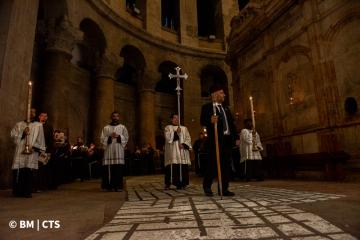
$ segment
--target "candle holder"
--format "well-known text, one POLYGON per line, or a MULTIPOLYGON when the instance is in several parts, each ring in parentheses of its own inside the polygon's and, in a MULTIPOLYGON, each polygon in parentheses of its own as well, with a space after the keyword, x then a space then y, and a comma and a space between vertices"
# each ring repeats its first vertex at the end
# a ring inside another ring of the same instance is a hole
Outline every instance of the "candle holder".
MULTIPOLYGON (((27 114, 27 124, 26 128, 29 128, 29 125, 31 121, 31 109, 32 91, 32 83, 30 80, 28 83, 29 86, 28 91, 28 97, 27 114)), ((33 153, 32 147, 30 146, 29 141, 29 136, 28 138, 29 132, 27 132, 25 138, 24 151, 23 149, 22 154, 28 155, 33 153)))
POLYGON ((258 151, 261 150, 257 147, 256 142, 256 138, 255 121, 255 113, 253 103, 253 99, 251 95, 249 98, 251 111, 252 125, 253 125, 252 128, 252 151, 258 151))

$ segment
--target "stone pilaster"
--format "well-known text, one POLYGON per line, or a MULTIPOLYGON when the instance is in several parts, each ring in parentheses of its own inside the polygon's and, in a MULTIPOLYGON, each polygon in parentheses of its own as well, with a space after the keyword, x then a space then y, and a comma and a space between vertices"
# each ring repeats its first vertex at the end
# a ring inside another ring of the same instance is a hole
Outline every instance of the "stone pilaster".
MULTIPOLYGON (((328 54, 331 44, 328 40, 321 35, 321 27, 317 22, 308 28, 308 34, 312 51, 312 55, 314 59, 313 63, 315 76, 314 86, 317 103, 317 107, 319 115, 319 126, 328 127, 333 127, 340 124, 342 116, 339 105, 340 99, 339 92, 336 81, 336 76, 335 67, 333 61, 329 59, 328 54)), ((324 152, 331 152, 339 150, 339 143, 335 131, 330 129, 318 133, 319 151, 324 152)))
POLYGON ((49 120, 53 125, 55 129, 60 129, 64 131, 68 134, 69 127, 68 114, 68 104, 67 97, 70 90, 69 81, 71 77, 71 64, 70 62, 72 55, 71 53, 76 40, 76 30, 68 20, 66 16, 59 19, 50 19, 46 25, 46 56, 45 67, 43 71, 43 83, 41 91, 42 96, 41 109, 47 111, 49 116, 49 120))
POLYGON ((97 63, 96 72, 94 92, 93 107, 94 112, 90 113, 90 116, 93 116, 93 140, 98 144, 99 142, 101 131, 104 126, 110 122, 110 118, 111 114, 115 109, 114 98, 114 86, 115 74, 117 69, 119 65, 116 61, 115 56, 108 54, 104 54, 97 63))
POLYGON ((151 143, 154 147, 156 143, 155 139, 156 135, 156 114, 155 110, 156 95, 155 86, 158 73, 150 71, 149 69, 145 70, 140 70, 136 73, 137 83, 137 90, 138 88, 137 97, 137 104, 138 102, 137 111, 137 141, 138 145, 142 146, 147 143, 151 143))
POLYGON ((137 119, 138 125, 138 143, 142 146, 147 143, 151 143, 154 147, 155 145, 156 126, 155 119, 155 94, 156 94, 154 89, 147 88, 143 88, 138 91, 138 121, 137 119))

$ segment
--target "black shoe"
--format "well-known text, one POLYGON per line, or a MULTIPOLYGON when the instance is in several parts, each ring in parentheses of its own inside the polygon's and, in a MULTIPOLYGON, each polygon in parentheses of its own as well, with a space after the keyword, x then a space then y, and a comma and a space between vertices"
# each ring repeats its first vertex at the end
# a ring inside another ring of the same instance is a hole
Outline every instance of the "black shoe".
POLYGON ((213 191, 212 193, 211 187, 205 188, 204 186, 203 190, 206 196, 213 196, 213 191))
POLYGON ((235 193, 230 191, 225 191, 224 193, 223 191, 223 196, 235 196, 235 193))
POLYGON ((211 197, 213 196, 213 192, 211 191, 204 191, 205 195, 211 197))

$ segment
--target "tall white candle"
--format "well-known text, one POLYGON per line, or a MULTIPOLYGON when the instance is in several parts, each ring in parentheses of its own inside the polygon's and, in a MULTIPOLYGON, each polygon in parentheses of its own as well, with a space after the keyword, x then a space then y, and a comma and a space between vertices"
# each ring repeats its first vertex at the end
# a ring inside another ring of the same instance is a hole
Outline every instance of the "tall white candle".
POLYGON ((254 130, 255 128, 255 118, 254 111, 253 100, 252 96, 249 97, 251 110, 251 115, 253 127, 254 130))
POLYGON ((32 92, 32 83, 30 80, 28 83, 29 86, 28 91, 28 98, 27 113, 27 122, 30 123, 31 119, 31 108, 32 92))

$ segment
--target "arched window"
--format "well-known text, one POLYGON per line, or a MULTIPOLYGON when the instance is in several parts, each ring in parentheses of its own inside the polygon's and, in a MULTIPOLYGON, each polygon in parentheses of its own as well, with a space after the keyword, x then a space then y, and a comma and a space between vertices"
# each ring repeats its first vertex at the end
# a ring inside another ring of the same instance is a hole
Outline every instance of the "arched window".
POLYGON ((173 31, 177 31, 179 30, 180 20, 179 8, 180 8, 179 4, 179 0, 162 0, 161 3, 161 12, 162 26, 173 31))

